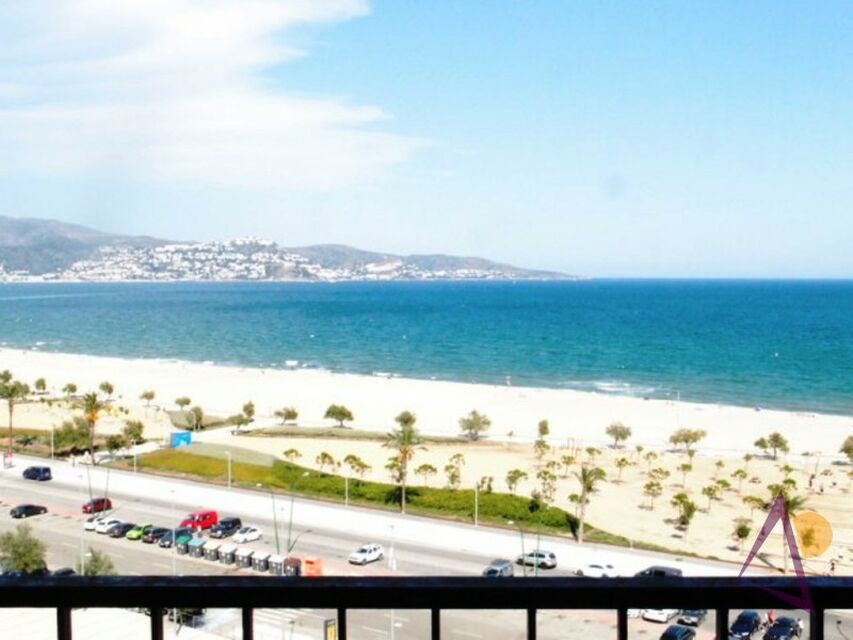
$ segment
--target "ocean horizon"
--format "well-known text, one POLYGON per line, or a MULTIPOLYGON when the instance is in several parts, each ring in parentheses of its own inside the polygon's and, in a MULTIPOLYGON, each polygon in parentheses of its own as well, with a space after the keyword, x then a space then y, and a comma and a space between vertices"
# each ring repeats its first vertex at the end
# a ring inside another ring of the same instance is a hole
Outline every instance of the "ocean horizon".
POLYGON ((0 285, 0 346, 115 357, 181 360, 239 366, 282 368, 307 367, 341 372, 533 387, 562 388, 613 394, 853 416, 853 280, 636 280, 594 279, 577 281, 381 282, 300 283, 288 282, 78 283, 12 283, 0 285))

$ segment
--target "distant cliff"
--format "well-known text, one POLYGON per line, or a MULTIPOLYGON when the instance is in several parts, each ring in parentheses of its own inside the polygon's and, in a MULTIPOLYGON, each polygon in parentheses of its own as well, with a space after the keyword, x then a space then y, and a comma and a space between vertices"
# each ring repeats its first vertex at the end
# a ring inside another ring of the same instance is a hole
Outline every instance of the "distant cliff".
POLYGON ((107 234, 81 226, 50 220, 0 217, 0 281, 82 281, 265 280, 312 280, 316 281, 434 279, 468 280, 479 279, 574 279, 569 275, 553 272, 529 270, 474 257, 460 257, 436 254, 403 256, 370 252, 342 245, 319 245, 289 248, 258 238, 237 239, 223 242, 176 242, 148 237, 107 234))

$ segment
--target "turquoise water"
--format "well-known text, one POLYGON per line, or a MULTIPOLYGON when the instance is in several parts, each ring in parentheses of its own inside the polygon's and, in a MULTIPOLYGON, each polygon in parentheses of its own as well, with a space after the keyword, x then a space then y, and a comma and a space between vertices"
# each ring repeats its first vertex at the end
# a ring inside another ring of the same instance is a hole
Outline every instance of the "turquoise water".
POLYGON ((0 342, 16 347, 139 358, 165 358, 258 366, 284 366, 289 359, 305 366, 360 373, 380 372, 412 377, 579 389, 653 397, 679 397, 689 400, 848 414, 853 416, 853 281, 589 281, 583 282, 381 283, 0 284, 0 342))

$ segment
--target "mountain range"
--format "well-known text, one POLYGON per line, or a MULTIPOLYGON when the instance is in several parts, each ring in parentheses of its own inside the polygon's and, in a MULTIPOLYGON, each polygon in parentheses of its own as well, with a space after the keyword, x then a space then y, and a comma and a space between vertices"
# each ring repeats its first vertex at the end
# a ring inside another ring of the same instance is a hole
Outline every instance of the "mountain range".
POLYGON ((54 220, 0 216, 0 280, 377 280, 422 279, 573 279, 573 276, 555 272, 525 269, 476 257, 462 257, 440 254, 418 255, 399 255, 366 251, 341 244, 328 244, 299 247, 284 247, 268 240, 245 238, 219 242, 197 242, 175 241, 145 236, 131 236, 106 233, 82 226, 54 220))

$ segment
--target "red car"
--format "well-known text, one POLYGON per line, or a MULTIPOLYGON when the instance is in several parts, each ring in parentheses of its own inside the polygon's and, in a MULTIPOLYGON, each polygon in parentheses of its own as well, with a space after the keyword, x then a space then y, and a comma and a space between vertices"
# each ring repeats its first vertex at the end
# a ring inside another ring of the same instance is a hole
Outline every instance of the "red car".
POLYGON ((218 523, 219 520, 217 511, 203 510, 188 514, 186 518, 181 521, 180 526, 183 527, 189 527, 195 529, 200 529, 204 530, 209 529, 218 523))
POLYGON ((106 511, 112 509, 113 505, 109 498, 101 497, 97 497, 84 504, 82 507, 82 512, 88 514, 106 511))

